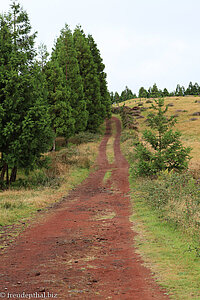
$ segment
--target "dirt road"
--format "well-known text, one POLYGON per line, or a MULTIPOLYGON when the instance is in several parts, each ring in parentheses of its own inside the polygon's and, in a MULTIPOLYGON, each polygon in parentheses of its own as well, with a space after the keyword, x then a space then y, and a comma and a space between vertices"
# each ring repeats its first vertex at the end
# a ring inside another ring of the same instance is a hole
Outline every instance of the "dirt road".
POLYGON ((154 282, 148 269, 143 266, 140 257, 134 252, 134 236, 129 219, 131 212, 129 194, 128 171, 128 164, 120 150, 120 142, 121 126, 118 118, 113 118, 107 122, 106 133, 99 148, 99 153, 97 161, 98 168, 75 190, 60 204, 49 212, 42 220, 25 231, 0 258, 0 298, 14 298, 13 293, 18 294, 18 298, 34 299, 38 298, 71 299, 130 299, 146 300, 151 299, 168 299, 154 282), (113 164, 109 164, 106 155, 106 146, 111 134, 111 122, 115 122, 117 130, 113 147, 115 160, 113 164), (110 174, 105 182, 105 174, 110 174))

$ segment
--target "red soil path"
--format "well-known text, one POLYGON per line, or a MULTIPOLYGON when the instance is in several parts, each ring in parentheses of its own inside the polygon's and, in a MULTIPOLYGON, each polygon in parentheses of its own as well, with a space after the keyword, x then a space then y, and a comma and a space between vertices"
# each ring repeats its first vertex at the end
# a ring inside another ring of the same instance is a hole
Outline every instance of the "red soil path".
POLYGON ((152 279, 150 271, 142 265, 140 257, 136 254, 133 246, 135 233, 131 229, 132 223, 128 220, 131 212, 128 177, 128 164, 120 150, 120 141, 121 127, 120 122, 117 118, 113 118, 107 122, 106 133, 99 148, 99 155, 97 161, 98 169, 63 201, 36 224, 26 229, 0 258, 0 297, 13 298, 13 292, 22 298, 27 293, 27 299, 45 298, 70 299, 129 299, 137 300, 160 299, 168 299, 152 279), (106 146, 111 134, 111 121, 116 123, 117 133, 115 137, 114 148, 115 162, 109 165, 106 155, 106 146), (112 171, 111 176, 105 183, 104 176, 107 171, 112 171))

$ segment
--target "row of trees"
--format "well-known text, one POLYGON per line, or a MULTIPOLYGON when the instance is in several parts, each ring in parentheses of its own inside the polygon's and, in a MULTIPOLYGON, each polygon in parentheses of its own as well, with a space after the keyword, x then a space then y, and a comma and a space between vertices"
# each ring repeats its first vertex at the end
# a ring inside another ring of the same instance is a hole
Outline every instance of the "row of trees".
POLYGON ((165 97, 179 96, 196 95, 200 95, 200 87, 198 83, 192 84, 194 83, 190 82, 188 87, 186 88, 177 84, 175 91, 171 92, 169 92, 165 87, 163 90, 159 89, 155 83, 152 88, 150 86, 148 90, 143 87, 142 86, 139 90, 138 96, 135 94, 126 86, 125 90, 120 94, 117 92, 113 93, 112 91, 110 94, 112 103, 117 103, 136 98, 154 98, 165 97))
POLYGON ((16 180, 17 168, 23 168, 27 171, 42 164, 41 155, 55 145, 56 136, 63 136, 67 139, 80 131, 89 130, 96 131, 105 118, 110 116, 111 112, 110 97, 107 87, 105 67, 96 44, 92 36, 86 36, 79 25, 73 33, 67 25, 62 29, 53 49, 50 59, 45 46, 41 46, 38 53, 35 49, 35 43, 36 33, 31 34, 31 27, 28 16, 18 3, 13 2, 10 11, 0 16, 0 156, 0 181, 3 182, 6 173, 7 184, 16 180), (12 170, 10 174, 8 169, 12 170))
POLYGON ((156 84, 155 83, 151 89, 151 87, 147 90, 143 87, 140 88, 138 96, 140 98, 154 98, 163 97, 180 96, 195 95, 199 95, 200 93, 200 87, 198 84, 198 83, 193 84, 191 81, 186 89, 184 86, 180 86, 178 83, 175 90, 176 91, 170 92, 165 88, 162 90, 158 89, 156 84))
POLYGON ((120 95, 118 92, 111 92, 110 94, 111 102, 114 103, 119 103, 123 101, 125 101, 131 99, 137 98, 136 94, 132 94, 134 93, 126 86, 124 90, 123 90, 120 95))

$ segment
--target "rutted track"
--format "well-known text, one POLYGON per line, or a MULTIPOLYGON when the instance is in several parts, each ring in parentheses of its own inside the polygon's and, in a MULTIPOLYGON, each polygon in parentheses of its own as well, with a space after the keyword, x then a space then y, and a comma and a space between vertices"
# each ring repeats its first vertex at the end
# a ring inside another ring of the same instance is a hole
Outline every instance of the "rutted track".
POLYGON ((8 293, 33 293, 50 297, 56 296, 60 299, 131 299, 145 300, 152 299, 168 299, 154 282, 148 269, 143 266, 140 257, 135 253, 133 245, 134 233, 131 228, 129 217, 131 213, 129 194, 128 171, 128 164, 121 152, 120 144, 121 125, 119 119, 113 118, 107 122, 106 133, 100 145, 97 163, 98 169, 94 172, 55 209, 46 215, 43 220, 26 230, 0 258, 0 292, 4 292, 7 298, 8 293), (117 132, 114 143, 114 154, 115 160, 113 164, 109 164, 106 155, 106 146, 111 134, 111 121, 116 124, 117 132), (109 179, 104 183, 104 176, 107 171, 111 172, 109 179))

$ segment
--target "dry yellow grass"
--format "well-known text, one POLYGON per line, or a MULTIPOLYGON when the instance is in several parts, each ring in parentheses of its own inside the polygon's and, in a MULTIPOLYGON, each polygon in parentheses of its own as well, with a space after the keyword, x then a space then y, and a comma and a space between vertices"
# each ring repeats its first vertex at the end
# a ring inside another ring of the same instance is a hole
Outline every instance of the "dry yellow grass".
POLYGON ((58 176, 61 180, 61 184, 57 188, 51 187, 39 187, 36 189, 27 189, 13 190, 11 189, 0 192, 0 225, 12 224, 21 219, 29 217, 38 209, 43 209, 62 199, 62 197, 66 196, 71 189, 78 184, 88 176, 90 168, 94 163, 98 152, 99 142, 92 142, 76 146, 76 150, 67 160, 67 147, 57 152, 48 154, 51 156, 52 160, 51 168, 47 172, 49 176, 58 176))

